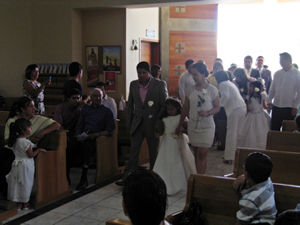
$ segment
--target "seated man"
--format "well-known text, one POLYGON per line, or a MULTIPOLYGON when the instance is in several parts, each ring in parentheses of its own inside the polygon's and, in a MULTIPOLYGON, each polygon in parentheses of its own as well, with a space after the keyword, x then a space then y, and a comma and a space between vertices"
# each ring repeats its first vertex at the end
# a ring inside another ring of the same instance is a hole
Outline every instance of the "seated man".
POLYGON ((75 133, 75 130, 81 109, 80 104, 81 95, 81 91, 75 88, 74 88, 70 90, 69 91, 67 95, 67 102, 59 104, 56 108, 55 111, 54 120, 60 124, 60 129, 63 130, 68 130, 67 136, 68 140, 68 142, 71 141, 75 133))
POLYGON ((67 148, 67 177, 70 184, 69 172, 74 163, 75 154, 79 153, 81 157, 82 169, 82 174, 81 179, 79 183, 76 188, 76 190, 81 190, 85 189, 88 185, 87 174, 89 166, 92 153, 95 152, 95 141, 97 137, 102 136, 111 136, 115 127, 115 123, 112 111, 111 109, 102 104, 103 95, 101 89, 95 88, 90 93, 92 104, 89 106, 85 106, 81 111, 76 127, 75 135, 72 140, 70 144, 67 148))
POLYGON ((117 107, 116 103, 114 99, 108 96, 107 97, 106 91, 106 87, 105 83, 101 82, 98 82, 96 85, 96 87, 102 90, 103 94, 104 98, 103 96, 102 102, 104 105, 112 109, 114 116, 115 120, 117 117, 117 107))
POLYGON ((245 174, 237 178, 233 185, 236 190, 241 191, 242 198, 239 202, 240 210, 236 213, 238 221, 236 225, 241 224, 260 224, 273 225, 275 221, 277 210, 275 204, 274 191, 273 184, 269 176, 271 173, 273 168, 273 164, 271 160, 267 155, 258 152, 254 152, 249 154, 245 161, 245 174))
POLYGON ((167 205, 167 195, 166 186, 164 182, 160 176, 154 172, 146 169, 137 169, 130 174, 125 181, 124 187, 122 193, 123 199, 122 203, 124 214, 128 216, 130 220, 133 225, 169 225, 169 222, 164 221, 167 205))

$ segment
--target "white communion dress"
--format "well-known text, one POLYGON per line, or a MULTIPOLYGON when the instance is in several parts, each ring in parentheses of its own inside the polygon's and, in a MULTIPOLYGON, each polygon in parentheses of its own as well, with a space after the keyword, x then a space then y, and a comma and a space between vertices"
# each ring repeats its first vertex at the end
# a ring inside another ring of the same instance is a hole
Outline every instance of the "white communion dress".
POLYGON ((167 195, 173 195, 179 192, 187 190, 187 181, 190 175, 197 173, 195 165, 194 157, 191 151, 182 134, 177 137, 172 134, 178 126, 180 118, 180 114, 175 116, 169 116, 163 119, 165 126, 164 134, 156 161, 153 170, 160 175, 165 182, 167 187, 167 195))
POLYGON ((34 179, 34 172, 35 168, 34 163, 34 158, 29 158, 26 152, 30 146, 33 147, 33 143, 25 138, 18 138, 16 142, 13 147, 13 151, 15 155, 15 159, 12 164, 11 171, 6 177, 8 184, 8 194, 7 198, 11 201, 18 202, 27 203, 29 200, 33 185, 34 179))
POLYGON ((251 97, 251 102, 248 107, 248 112, 246 116, 239 129, 238 140, 238 147, 242 147, 262 149, 266 149, 267 135, 270 128, 270 117, 268 113, 264 110, 262 106, 263 100, 267 97, 264 91, 261 95, 261 104, 258 98, 251 97))

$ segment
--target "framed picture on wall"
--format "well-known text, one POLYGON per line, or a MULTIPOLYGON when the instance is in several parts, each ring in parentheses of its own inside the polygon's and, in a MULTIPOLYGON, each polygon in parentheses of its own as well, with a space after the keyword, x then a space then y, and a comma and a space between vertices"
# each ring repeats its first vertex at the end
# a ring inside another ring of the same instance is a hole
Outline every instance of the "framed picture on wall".
POLYGON ((105 71, 104 74, 104 76, 106 87, 107 92, 116 92, 116 72, 114 71, 105 71))
POLYGON ((102 47, 103 57, 103 72, 108 71, 114 71, 118 73, 121 73, 121 46, 104 46, 102 47))
POLYGON ((87 82, 87 87, 96 87, 96 85, 99 80, 99 47, 97 46, 87 46, 86 49, 86 56, 87 82))

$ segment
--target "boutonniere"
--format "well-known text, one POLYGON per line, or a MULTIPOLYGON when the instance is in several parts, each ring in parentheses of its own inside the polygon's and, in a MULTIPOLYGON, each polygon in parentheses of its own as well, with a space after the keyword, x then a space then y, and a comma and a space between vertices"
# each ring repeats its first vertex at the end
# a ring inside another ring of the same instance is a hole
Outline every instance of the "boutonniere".
POLYGON ((240 92, 243 93, 244 91, 243 87, 242 89, 241 87, 240 92))
POLYGON ((260 90, 260 89, 256 87, 254 90, 255 92, 259 92, 260 90))
POLYGON ((151 109, 154 104, 154 102, 152 101, 148 101, 148 105, 150 109, 150 115, 147 117, 152 118, 153 116, 151 112, 152 110, 151 109))

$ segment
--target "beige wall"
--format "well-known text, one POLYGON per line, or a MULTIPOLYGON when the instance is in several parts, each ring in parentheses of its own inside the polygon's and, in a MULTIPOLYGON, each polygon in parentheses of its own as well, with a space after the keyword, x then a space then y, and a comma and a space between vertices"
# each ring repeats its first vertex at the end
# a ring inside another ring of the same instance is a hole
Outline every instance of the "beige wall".
POLYGON ((7 97, 8 96, 22 96, 22 86, 24 79, 24 72, 27 65, 32 62, 32 31, 31 16, 32 14, 30 5, 23 1, 16 4, 10 4, 10 1, 5 1, 0 6, 0 13, 1 17, 0 22, 0 89, 0 95, 7 97))
MULTIPOLYGON (((96 10, 83 10, 81 16, 82 14, 82 53, 83 61, 85 61, 85 46, 98 45, 121 45, 121 67, 122 72, 119 74, 117 74, 117 93, 109 92, 108 95, 116 99, 120 99, 121 94, 125 95, 125 75, 126 77, 125 68, 125 43, 126 35, 125 37, 126 27, 126 9, 100 9, 96 10)), ((85 90, 89 92, 91 89, 87 89, 86 79, 86 75, 82 78, 82 83, 85 90)), ((100 73, 99 80, 104 82, 104 75, 100 73)), ((86 71, 86 63, 84 62, 84 68, 86 71)))
POLYGON ((159 8, 147 8, 145 9, 127 9, 126 12, 126 53, 126 93, 129 94, 129 86, 131 81, 137 79, 136 66, 140 61, 140 46, 138 45, 139 50, 131 50, 132 39, 138 40, 139 42, 140 38, 145 38, 159 40, 159 8), (146 37, 146 29, 155 30, 156 37, 152 38, 146 37))

